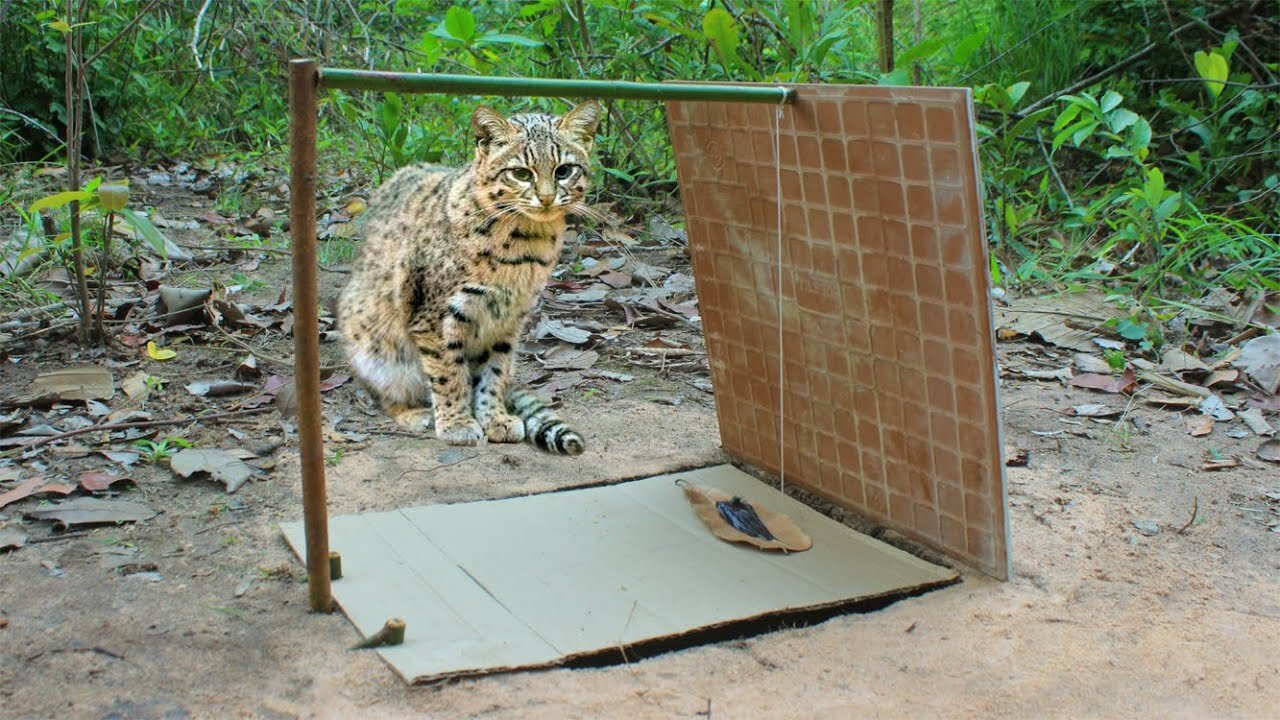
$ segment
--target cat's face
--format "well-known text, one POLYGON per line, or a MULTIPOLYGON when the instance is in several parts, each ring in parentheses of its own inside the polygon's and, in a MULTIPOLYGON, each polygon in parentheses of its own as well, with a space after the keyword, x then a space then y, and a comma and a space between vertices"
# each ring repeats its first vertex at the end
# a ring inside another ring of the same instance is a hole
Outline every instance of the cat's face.
POLYGON ((587 101, 559 118, 546 115, 525 114, 505 118, 487 107, 478 107, 473 114, 472 126, 476 139, 476 183, 481 202, 498 218, 516 214, 538 222, 554 221, 571 212, 586 212, 584 197, 591 184, 590 154, 601 115, 600 105, 594 101, 587 101))

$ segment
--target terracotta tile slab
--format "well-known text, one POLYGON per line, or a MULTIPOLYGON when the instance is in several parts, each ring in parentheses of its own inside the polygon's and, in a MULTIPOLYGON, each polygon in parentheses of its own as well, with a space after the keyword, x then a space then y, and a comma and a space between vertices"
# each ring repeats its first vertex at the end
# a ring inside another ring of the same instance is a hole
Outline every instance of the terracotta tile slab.
POLYGON ((786 479, 997 577, 1007 578, 1009 561, 985 243, 970 96, 967 89, 801 85, 796 100, 777 121, 775 106, 714 103, 668 103, 668 112, 725 448, 737 457, 776 474, 780 466, 779 425, 784 427, 786 479), (779 414, 778 286, 782 294, 785 408, 779 414), (782 269, 778 272, 778 215, 781 219, 782 269))

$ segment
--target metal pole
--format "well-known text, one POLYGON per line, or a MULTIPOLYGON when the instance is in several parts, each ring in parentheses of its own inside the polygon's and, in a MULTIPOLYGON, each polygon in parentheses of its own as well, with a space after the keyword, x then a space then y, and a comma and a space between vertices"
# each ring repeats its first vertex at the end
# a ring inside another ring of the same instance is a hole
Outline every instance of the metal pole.
POLYGON ((321 85, 329 89, 360 90, 415 93, 447 93, 461 95, 584 97, 665 101, 709 101, 777 104, 794 100, 795 90, 777 85, 750 84, 613 82, 605 81, 402 73, 361 70, 321 68, 321 85))
POLYGON ((319 80, 318 66, 313 60, 303 59, 290 61, 290 223, 292 260, 296 398, 297 402, 306 544, 306 561, 311 608, 315 611, 329 613, 332 609, 325 474, 323 459, 322 412, 319 385, 319 354, 316 225, 316 152, 317 96, 319 80))

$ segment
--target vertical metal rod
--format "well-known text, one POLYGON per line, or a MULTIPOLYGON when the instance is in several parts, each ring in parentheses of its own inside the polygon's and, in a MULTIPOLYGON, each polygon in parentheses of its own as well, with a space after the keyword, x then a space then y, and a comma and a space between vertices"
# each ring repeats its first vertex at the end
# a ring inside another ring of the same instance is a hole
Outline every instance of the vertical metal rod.
POLYGON ((297 426, 299 432, 306 546, 306 560, 311 609, 329 613, 332 609, 325 471, 323 460, 322 413, 319 385, 319 357, 316 217, 317 131, 319 70, 314 60, 303 59, 290 61, 290 216, 292 264, 297 426))

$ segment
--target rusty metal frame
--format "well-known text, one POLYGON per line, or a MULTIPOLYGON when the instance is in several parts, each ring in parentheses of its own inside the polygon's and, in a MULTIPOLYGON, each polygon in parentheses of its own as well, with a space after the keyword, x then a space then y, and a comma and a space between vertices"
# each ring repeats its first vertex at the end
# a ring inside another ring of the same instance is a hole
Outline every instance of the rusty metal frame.
POLYGON ((324 68, 312 59, 295 59, 289 64, 290 119, 290 228, 291 232, 296 394, 297 399, 308 582, 311 609, 320 613, 333 610, 329 559, 328 522, 320 391, 316 214, 318 97, 322 88, 422 93, 560 97, 591 97, 659 101, 686 100, 778 104, 792 102, 795 91, 789 88, 703 83, 651 83, 419 74, 324 68))

